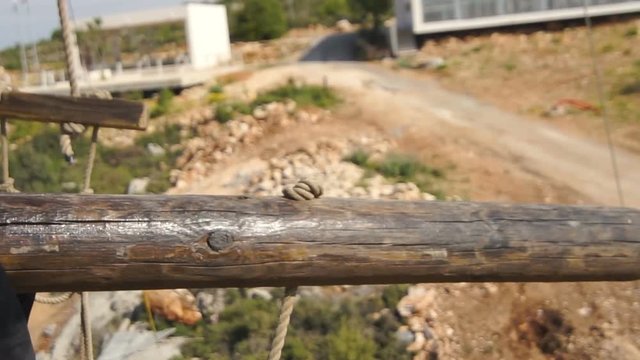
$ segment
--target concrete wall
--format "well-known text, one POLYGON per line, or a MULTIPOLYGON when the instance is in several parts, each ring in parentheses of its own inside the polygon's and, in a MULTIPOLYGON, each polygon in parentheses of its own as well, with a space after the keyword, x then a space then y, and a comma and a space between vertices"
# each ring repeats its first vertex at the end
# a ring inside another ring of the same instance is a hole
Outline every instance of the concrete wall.
POLYGON ((231 51, 226 9, 223 5, 196 3, 188 3, 186 6, 186 22, 187 42, 191 64, 194 68, 199 69, 210 67, 222 64, 231 60, 231 51))
POLYGON ((394 11, 396 19, 396 25, 398 29, 412 29, 413 23, 412 17, 411 0, 395 0, 394 5, 394 11))

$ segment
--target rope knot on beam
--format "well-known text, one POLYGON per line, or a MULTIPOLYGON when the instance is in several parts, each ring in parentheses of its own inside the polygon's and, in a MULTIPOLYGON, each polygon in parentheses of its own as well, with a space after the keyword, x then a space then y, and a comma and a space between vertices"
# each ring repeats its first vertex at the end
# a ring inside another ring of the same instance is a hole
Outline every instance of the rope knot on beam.
POLYGON ((312 200, 319 197, 323 195, 323 190, 322 186, 310 180, 305 179, 301 180, 293 186, 287 187, 283 189, 283 196, 288 199, 301 201, 304 200, 312 200))

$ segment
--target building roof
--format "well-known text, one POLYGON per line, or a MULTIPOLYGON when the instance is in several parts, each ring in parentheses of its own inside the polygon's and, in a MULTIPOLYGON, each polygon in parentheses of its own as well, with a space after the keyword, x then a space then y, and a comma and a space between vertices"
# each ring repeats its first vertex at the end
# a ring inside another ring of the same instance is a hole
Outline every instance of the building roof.
POLYGON ((147 25, 185 21, 186 17, 186 5, 175 6, 136 11, 89 18, 78 20, 75 24, 78 29, 84 29, 98 17, 102 20, 101 28, 107 30, 134 27, 147 25))

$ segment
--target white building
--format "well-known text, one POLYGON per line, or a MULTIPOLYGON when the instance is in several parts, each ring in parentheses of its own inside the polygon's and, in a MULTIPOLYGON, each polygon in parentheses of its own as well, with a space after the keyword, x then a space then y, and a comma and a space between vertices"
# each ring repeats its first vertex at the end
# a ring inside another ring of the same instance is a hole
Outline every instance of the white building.
MULTIPOLYGON (((157 24, 183 22, 186 30, 186 40, 189 61, 193 68, 200 69, 224 64, 231 60, 231 50, 226 9, 224 5, 198 2, 188 2, 182 5, 157 9, 144 10, 100 17, 102 30, 115 30, 145 26, 157 24)), ((94 19, 80 20, 76 25, 78 29, 86 28, 94 19)))
MULTIPOLYGON (((487 28, 491 28, 576 19, 585 17, 583 0, 395 0, 396 25, 392 41, 394 45, 394 53, 415 45, 415 36, 487 28)), ((626 0, 586 0, 588 7, 588 12, 591 17, 636 13, 640 12, 640 1, 626 0)))

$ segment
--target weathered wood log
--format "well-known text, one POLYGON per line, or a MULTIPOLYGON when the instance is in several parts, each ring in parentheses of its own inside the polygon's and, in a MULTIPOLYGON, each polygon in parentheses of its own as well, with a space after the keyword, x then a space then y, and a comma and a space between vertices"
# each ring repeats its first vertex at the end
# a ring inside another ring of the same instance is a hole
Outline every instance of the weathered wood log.
POLYGON ((18 291, 105 290, 186 287, 226 287, 382 283, 475 281, 560 281, 631 280, 640 278, 640 211, 636 209, 545 205, 509 205, 456 202, 413 202, 323 199, 311 201, 293 201, 277 198, 194 196, 104 196, 0 194, 0 261, 18 291))
POLYGON ((15 92, 5 92, 0 99, 0 117, 13 118, 36 121, 61 123, 68 122, 80 123, 86 125, 125 129, 142 130, 146 129, 148 118, 143 103, 117 99, 103 99, 91 97, 76 97, 34 94, 15 92))

